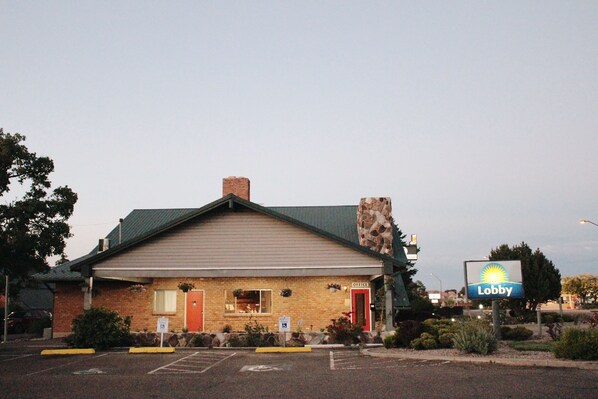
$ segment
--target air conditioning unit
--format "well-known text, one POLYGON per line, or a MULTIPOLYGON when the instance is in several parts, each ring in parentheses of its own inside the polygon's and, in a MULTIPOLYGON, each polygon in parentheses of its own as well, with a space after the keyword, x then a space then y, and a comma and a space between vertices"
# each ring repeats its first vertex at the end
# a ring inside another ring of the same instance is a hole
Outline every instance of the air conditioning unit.
POLYGON ((110 240, 106 238, 101 238, 103 239, 99 239, 98 249, 98 253, 101 252, 105 251, 109 249, 109 242, 110 240))

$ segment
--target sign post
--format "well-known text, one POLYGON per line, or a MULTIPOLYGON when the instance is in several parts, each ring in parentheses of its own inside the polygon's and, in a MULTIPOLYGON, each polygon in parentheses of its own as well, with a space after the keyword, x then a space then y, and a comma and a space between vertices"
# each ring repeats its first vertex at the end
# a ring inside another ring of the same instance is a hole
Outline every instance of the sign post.
POLYGON ((157 326, 157 332, 160 333, 160 347, 163 347, 163 341, 164 333, 168 333, 168 318, 163 317, 159 318, 158 317, 157 326))
POLYGON ((290 317, 288 316, 282 316, 280 317, 279 318, 279 331, 284 333, 283 334, 283 347, 286 347, 286 333, 291 331, 291 324, 290 317))

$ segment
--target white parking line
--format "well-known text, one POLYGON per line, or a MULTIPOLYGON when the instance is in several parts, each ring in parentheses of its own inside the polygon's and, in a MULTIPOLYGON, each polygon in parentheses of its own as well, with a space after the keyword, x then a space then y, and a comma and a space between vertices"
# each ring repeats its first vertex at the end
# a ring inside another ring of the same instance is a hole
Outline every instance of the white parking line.
MULTIPOLYGON (((40 370, 32 373, 27 374, 27 376, 29 376, 43 373, 49 371, 57 369, 82 362, 86 360, 90 360, 86 356, 75 361, 60 365, 60 366, 53 367, 45 369, 40 370)), ((108 353, 104 353, 96 356, 93 356, 92 359, 99 358, 108 355, 108 353)))
POLYGON ((6 362, 14 360, 21 359, 27 357, 32 356, 32 354, 28 354, 24 355, 0 355, 2 357, 10 357, 7 359, 0 360, 0 362, 6 362))
POLYGON ((148 372, 148 374, 153 374, 157 373, 164 374, 168 373, 173 374, 179 373, 186 374, 194 374, 203 373, 220 363, 236 354, 236 352, 224 357, 221 356, 224 354, 216 353, 196 352, 188 356, 187 356, 148 372), (201 354, 202 356, 197 356, 201 354))

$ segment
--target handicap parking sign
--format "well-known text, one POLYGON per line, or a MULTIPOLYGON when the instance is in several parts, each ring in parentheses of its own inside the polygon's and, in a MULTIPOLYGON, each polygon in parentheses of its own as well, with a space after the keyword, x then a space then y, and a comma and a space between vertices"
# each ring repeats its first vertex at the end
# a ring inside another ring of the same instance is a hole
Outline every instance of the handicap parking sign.
POLYGON ((168 331, 168 318, 158 318, 157 327, 157 332, 160 333, 167 333, 168 331))
POLYGON ((279 331, 282 332, 290 332, 291 330, 290 321, 290 317, 286 316, 281 316, 283 317, 279 317, 279 331))

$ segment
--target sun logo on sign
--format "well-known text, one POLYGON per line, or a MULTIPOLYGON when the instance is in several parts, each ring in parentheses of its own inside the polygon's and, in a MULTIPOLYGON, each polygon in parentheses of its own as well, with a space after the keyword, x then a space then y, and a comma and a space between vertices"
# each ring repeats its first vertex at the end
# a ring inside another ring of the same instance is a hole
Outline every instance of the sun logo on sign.
POLYGON ((482 283, 495 284, 508 281, 508 274, 504 267, 497 263, 490 263, 483 268, 480 273, 480 280, 482 283))

